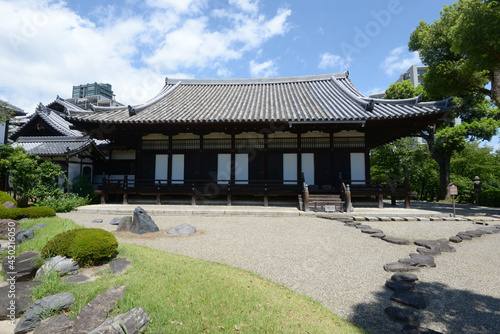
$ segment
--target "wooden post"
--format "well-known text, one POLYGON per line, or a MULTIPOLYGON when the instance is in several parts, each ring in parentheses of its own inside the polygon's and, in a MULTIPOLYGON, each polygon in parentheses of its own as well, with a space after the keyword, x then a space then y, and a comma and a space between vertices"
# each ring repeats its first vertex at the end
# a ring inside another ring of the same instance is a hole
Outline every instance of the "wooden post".
POLYGON ((346 211, 347 213, 351 213, 352 209, 351 194, 350 188, 348 184, 345 192, 346 198, 346 211))
POLYGON ((264 207, 268 207, 268 195, 266 194, 264 194, 264 207))
POLYGON ((228 193, 227 196, 227 206, 231 206, 231 194, 228 193))
POLYGON ((407 175, 405 175, 404 183, 405 195, 405 207, 406 209, 410 209, 410 192, 409 183, 409 179, 407 175))
POLYGON ((128 204, 128 195, 125 191, 123 194, 123 204, 128 204))
POLYGON ((304 211, 307 212, 309 211, 309 192, 307 187, 304 187, 304 211))
POLYGON ((381 209, 383 208, 383 196, 384 195, 380 194, 378 196, 378 208, 381 209))

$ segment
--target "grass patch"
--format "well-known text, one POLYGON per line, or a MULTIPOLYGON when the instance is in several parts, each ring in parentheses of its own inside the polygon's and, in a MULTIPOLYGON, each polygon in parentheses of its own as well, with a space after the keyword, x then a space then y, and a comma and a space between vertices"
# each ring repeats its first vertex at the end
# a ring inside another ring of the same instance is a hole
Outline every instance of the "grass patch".
MULTIPOLYGON (((144 307, 151 320, 145 333, 342 333, 364 333, 361 329, 340 318, 319 303, 252 273, 225 265, 181 256, 137 245, 119 244, 118 251, 120 257, 125 257, 133 263, 126 273, 116 276, 105 270, 97 280, 81 285, 65 285, 56 274, 35 290, 37 299, 58 292, 73 292, 76 301, 68 316, 76 317, 82 307, 98 295, 112 287, 120 285, 127 286, 125 296, 118 304, 111 316, 126 312, 135 307, 144 307)), ((52 218, 52 227, 60 226, 69 229, 74 228, 73 222, 58 218, 52 218)), ((37 232, 37 237, 46 240, 45 232, 53 236, 63 230, 43 229, 37 232)), ((41 250, 40 242, 36 240, 25 243, 25 249, 41 250)))

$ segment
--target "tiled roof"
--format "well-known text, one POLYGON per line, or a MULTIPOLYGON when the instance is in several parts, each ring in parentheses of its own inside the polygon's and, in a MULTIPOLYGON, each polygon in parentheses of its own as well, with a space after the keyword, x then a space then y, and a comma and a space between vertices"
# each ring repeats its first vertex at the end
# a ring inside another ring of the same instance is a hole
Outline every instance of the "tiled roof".
POLYGON ((103 154, 98 150, 95 142, 87 136, 71 137, 56 136, 54 137, 19 137, 17 141, 11 145, 15 147, 20 146, 24 148, 28 153, 32 153, 41 156, 67 156, 65 155, 73 156, 82 152, 92 146, 99 155, 103 154))
POLYGON ((29 126, 32 122, 36 122, 37 117, 41 118, 55 130, 61 134, 61 136, 81 136, 84 134, 77 130, 69 129, 72 124, 60 116, 56 111, 52 110, 41 104, 39 104, 34 114, 31 115, 29 120, 22 126, 17 129, 10 137, 16 139, 23 130, 25 128, 29 126))
POLYGON ((13 112, 13 116, 25 116, 26 114, 23 110, 7 102, 0 99, 0 102, 1 106, 13 112))
POLYGON ((215 80, 167 80, 160 94, 146 103, 134 106, 105 108, 96 108, 95 113, 90 115, 77 115, 66 118, 71 121, 98 123, 186 123, 233 122, 350 122, 385 119, 407 118, 443 112, 443 108, 447 106, 448 101, 429 103, 420 103, 420 98, 401 100, 376 100, 364 97, 355 87, 350 80, 347 72, 334 74, 284 78, 215 80))
POLYGON ((92 112, 88 110, 86 110, 80 107, 57 96, 55 101, 46 106, 52 109, 55 109, 54 106, 56 104, 61 106, 64 111, 65 114, 69 115, 83 113, 83 114, 90 113, 92 112))

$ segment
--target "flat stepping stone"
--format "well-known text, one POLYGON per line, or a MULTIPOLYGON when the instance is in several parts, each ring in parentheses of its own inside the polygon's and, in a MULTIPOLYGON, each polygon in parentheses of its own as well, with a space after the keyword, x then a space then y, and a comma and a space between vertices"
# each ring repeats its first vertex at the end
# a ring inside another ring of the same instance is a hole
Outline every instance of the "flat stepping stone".
POLYGON ((413 242, 417 245, 425 247, 431 249, 433 248, 442 252, 456 252, 456 250, 454 247, 450 246, 447 239, 440 239, 438 240, 417 240, 413 242))
POLYGON ((399 263, 402 263, 410 266, 423 267, 436 267, 436 265, 433 258, 431 256, 430 258, 432 259, 428 260, 416 258, 407 258, 398 260, 399 263))
POLYGON ((423 293, 414 291, 406 290, 395 290, 394 294, 392 295, 391 300, 392 300, 401 304, 419 309, 425 309, 427 306, 423 293))
POLYGON ((441 334, 443 333, 439 332, 429 329, 420 327, 415 325, 409 324, 405 326, 404 326, 401 332, 399 333, 410 334, 441 334))
POLYGON ((385 265, 384 266, 384 270, 388 272, 418 272, 421 270, 417 267, 411 266, 398 262, 392 262, 394 263, 389 263, 385 265))
POLYGON ((391 217, 377 217, 379 221, 391 221, 391 217))
POLYGON ((359 224, 361 225, 357 225, 356 228, 359 229, 371 229, 371 226, 367 225, 365 225, 359 224))
POLYGON ((430 221, 430 218, 424 217, 416 217, 417 219, 417 221, 430 221))
POLYGON ((389 317, 392 321, 397 322, 414 325, 415 326, 419 326, 420 322, 417 315, 413 310, 409 309, 405 309, 397 307, 387 307, 384 311, 389 317))
POLYGON ((382 230, 378 229, 361 229, 362 233, 371 234, 380 233, 384 232, 382 230))
POLYGON ((495 229, 486 227, 482 227, 475 230, 477 231, 484 234, 493 234, 493 230, 496 230, 496 227, 495 229))
POLYGON ((345 223, 352 222, 354 221, 352 219, 344 218, 339 218, 335 220, 337 220, 337 221, 345 223))
POLYGON ((484 233, 481 232, 477 230, 468 230, 470 231, 465 231, 464 233, 469 235, 474 238, 475 237, 481 237, 484 233))
POLYGON ((387 237, 383 237, 382 240, 383 240, 390 243, 400 245, 408 245, 411 243, 408 240, 396 238, 387 237))
POLYGON ((366 216, 365 219, 367 221, 379 221, 378 217, 370 216, 366 216))
POLYGON ((462 238, 459 236, 453 236, 449 238, 449 241, 454 243, 458 243, 462 242, 462 238))
POLYGON ((119 274, 123 272, 131 266, 131 262, 125 258, 118 258, 111 261, 110 260, 109 266, 113 274, 119 274))
POLYGON ((441 252, 438 250, 434 248, 428 248, 418 247, 417 250, 417 252, 423 255, 428 255, 432 256, 437 255, 441 255, 441 252))
POLYGON ((430 217, 430 220, 433 221, 443 221, 443 218, 441 217, 430 217))
POLYGON ((78 274, 80 275, 74 275, 65 277, 64 279, 69 285, 78 284, 82 284, 87 282, 90 281, 90 277, 87 276, 82 274, 78 274))
POLYGON ((344 224, 344 226, 351 227, 357 227, 355 226, 362 224, 358 222, 348 222, 344 224))
POLYGON ((457 236, 461 238, 463 240, 470 240, 473 238, 468 234, 466 234, 462 232, 458 233, 457 236))
POLYGON ((395 216, 396 217, 391 217, 391 220, 394 221, 404 221, 404 218, 403 217, 399 217, 395 216))
POLYGON ((96 219, 92 220, 92 223, 102 223, 103 221, 103 219, 96 219))
POLYGON ((415 290, 416 285, 414 282, 396 281, 391 280, 387 280, 385 284, 386 287, 393 290, 399 290, 397 289, 406 290, 415 290))
POLYGON ((365 221, 365 218, 360 216, 356 216, 352 218, 354 219, 352 220, 357 221, 365 221))
POLYGON ((386 236, 384 233, 380 232, 379 233, 375 233, 370 235, 370 237, 378 238, 382 238, 386 236))
POLYGON ((391 276, 391 280, 395 281, 410 282, 414 282, 418 280, 418 278, 415 274, 407 273, 396 273, 391 276))

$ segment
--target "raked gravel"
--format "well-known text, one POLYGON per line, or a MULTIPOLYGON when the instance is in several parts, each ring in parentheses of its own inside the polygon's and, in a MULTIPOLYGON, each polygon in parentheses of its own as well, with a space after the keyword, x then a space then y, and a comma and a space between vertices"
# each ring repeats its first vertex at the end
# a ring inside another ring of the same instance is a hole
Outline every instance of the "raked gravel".
MULTIPOLYGON (((384 271, 384 264, 408 257, 409 253, 415 253, 417 247, 413 244, 406 246, 391 244, 362 233, 358 229, 344 226, 341 222, 311 217, 235 217, 159 216, 151 215, 161 230, 154 236, 134 236, 129 233, 114 233, 120 242, 140 244, 160 250, 230 265, 251 271, 319 301, 342 317, 360 325, 372 333, 394 333, 400 331, 403 325, 392 322, 383 312, 387 306, 401 306, 389 300, 393 292, 383 286, 392 274, 384 271), (184 223, 191 224, 199 230, 196 235, 185 237, 171 237, 166 234, 166 230, 184 223)), ((422 320, 422 326, 446 333, 500 333, 500 234, 494 234, 452 245, 458 250, 454 253, 444 253, 436 258, 437 268, 421 269, 417 290, 425 293, 428 304, 427 310, 418 311, 422 320)), ((365 222, 373 228, 380 229, 389 236, 411 240, 448 238, 460 231, 475 229, 480 226, 469 222, 412 221, 408 222, 365 222)), ((116 215, 73 213, 58 214, 86 227, 97 227, 114 232, 117 227, 108 224, 116 215), (102 224, 91 223, 96 217, 104 220, 102 224)))

